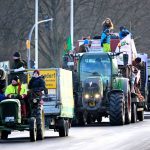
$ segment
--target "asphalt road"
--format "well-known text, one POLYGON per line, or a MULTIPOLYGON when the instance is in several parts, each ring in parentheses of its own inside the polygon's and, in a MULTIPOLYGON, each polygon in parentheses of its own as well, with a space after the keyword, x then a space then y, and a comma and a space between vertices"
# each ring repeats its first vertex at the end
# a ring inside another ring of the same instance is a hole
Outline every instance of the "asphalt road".
POLYGON ((92 126, 80 127, 72 127, 70 130, 69 136, 67 137, 59 137, 57 132, 50 131, 46 131, 45 135, 46 135, 45 139, 43 141, 31 142, 30 143, 29 137, 29 133, 27 132, 15 132, 8 137, 10 138, 6 141, 4 140, 0 140, 0 150, 83 150, 81 149, 88 150, 150 150, 150 112, 146 112, 145 114, 145 118, 143 122, 138 122, 134 124, 127 125, 121 126, 110 126, 107 119, 104 120, 101 125, 96 124, 90 125, 92 126))

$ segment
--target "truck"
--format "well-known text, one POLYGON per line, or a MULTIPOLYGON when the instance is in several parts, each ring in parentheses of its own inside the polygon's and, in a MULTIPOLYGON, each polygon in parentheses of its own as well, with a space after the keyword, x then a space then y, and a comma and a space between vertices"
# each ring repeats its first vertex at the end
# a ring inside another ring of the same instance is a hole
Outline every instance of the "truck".
MULTIPOLYGON (((75 85, 78 85, 74 87, 75 105, 75 111, 74 124, 79 125, 91 124, 91 123, 96 121, 101 122, 103 117, 109 117, 110 123, 112 125, 119 125, 128 124, 131 122, 135 123, 138 120, 143 121, 144 116, 143 112, 145 107, 145 95, 144 100, 140 100, 136 93, 131 93, 132 66, 132 57, 137 57, 133 38, 130 42, 128 38, 127 41, 122 41, 122 48, 117 47, 119 50, 108 53, 104 53, 101 48, 97 46, 96 50, 80 54, 78 54, 78 57, 77 69, 74 73, 76 77, 75 85), (130 52, 129 48, 133 47, 134 53, 130 52), (121 64, 118 63, 121 59, 121 64), (135 54, 134 56, 131 54, 135 54)), ((142 89, 146 89, 145 78, 141 78, 142 88, 140 88, 140 92, 142 93, 142 89)), ((137 91, 137 87, 133 87, 136 89, 137 91)))
MULTIPOLYGON (((18 131, 29 131, 30 139, 30 141, 43 140, 44 138, 44 131, 49 129, 53 129, 58 132, 60 137, 68 136, 69 132, 69 129, 71 125, 71 119, 73 118, 74 112, 74 101, 73 97, 72 78, 72 72, 70 71, 59 68, 52 68, 50 69, 39 69, 40 73, 43 77, 46 83, 46 86, 48 90, 48 94, 46 96, 43 92, 42 98, 43 102, 43 105, 39 105, 40 101, 39 97, 32 97, 30 100, 30 106, 28 111, 30 111, 29 115, 25 116, 22 116, 21 105, 22 101, 21 100, 17 98, 13 99, 6 99, 0 102, 0 129, 1 139, 6 140, 8 139, 8 135, 15 130, 18 131)), ((25 70, 25 71, 27 75, 27 79, 26 83, 28 83, 31 78, 32 74, 34 70, 25 70)), ((29 97, 28 95, 28 99, 29 101, 29 97)))

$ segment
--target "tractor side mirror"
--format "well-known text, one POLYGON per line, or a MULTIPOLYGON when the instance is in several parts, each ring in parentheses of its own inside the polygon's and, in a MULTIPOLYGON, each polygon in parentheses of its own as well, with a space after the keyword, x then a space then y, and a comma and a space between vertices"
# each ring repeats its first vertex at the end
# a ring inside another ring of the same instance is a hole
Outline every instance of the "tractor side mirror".
POLYGON ((128 60, 129 58, 128 54, 123 54, 123 62, 125 66, 128 64, 128 60))

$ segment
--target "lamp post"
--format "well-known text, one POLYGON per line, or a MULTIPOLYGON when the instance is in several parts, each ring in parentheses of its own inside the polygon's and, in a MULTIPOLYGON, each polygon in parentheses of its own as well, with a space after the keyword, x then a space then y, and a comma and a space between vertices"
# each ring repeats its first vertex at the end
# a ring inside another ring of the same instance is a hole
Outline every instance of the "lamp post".
POLYGON ((37 70, 38 66, 38 0, 35 0, 35 67, 37 70))
MULTIPOLYGON (((27 60, 28 64, 27 62, 28 66, 28 69, 30 69, 31 65, 30 67, 31 56, 31 52, 30 47, 31 49, 31 44, 32 34, 35 28, 36 24, 34 24, 31 29, 28 36, 28 40, 26 42, 27 51, 27 55, 28 61, 27 60)), ((46 22, 53 21, 53 18, 48 19, 39 21, 38 20, 38 24, 46 22)), ((38 59, 37 62, 38 64, 38 59)))
MULTIPOLYGON (((52 21, 54 20, 52 19, 45 19, 47 20, 38 21, 38 2, 40 1, 36 0, 35 1, 35 23, 31 29, 29 35, 28 40, 26 42, 27 51, 28 55, 27 53, 28 61, 28 70, 30 67, 31 55, 30 50, 30 46, 32 33, 35 27, 35 67, 37 70, 38 66, 38 24, 43 22, 52 21)), ((73 26, 74 22, 74 17, 73 19, 74 13, 73 14, 74 10, 74 6, 73 3, 74 5, 74 0, 70 0, 70 31, 71 37, 72 49, 72 51, 74 46, 73 45, 74 30, 73 26)))

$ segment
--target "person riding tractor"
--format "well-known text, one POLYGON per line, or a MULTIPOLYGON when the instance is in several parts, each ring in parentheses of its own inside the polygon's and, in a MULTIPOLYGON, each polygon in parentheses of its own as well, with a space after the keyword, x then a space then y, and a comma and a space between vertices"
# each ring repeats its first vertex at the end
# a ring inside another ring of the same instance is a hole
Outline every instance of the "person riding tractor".
POLYGON ((27 89, 25 84, 21 84, 19 77, 17 75, 13 77, 11 81, 11 84, 6 87, 5 94, 6 98, 11 99, 19 99, 21 103, 21 112, 22 116, 26 117, 27 113, 26 107, 26 103, 27 89))
POLYGON ((39 70, 34 70, 31 80, 29 82, 28 87, 29 91, 28 92, 28 98, 30 103, 30 100, 38 97, 40 98, 40 102, 42 105, 43 101, 42 103, 42 97, 41 99, 42 95, 42 91, 44 91, 44 92, 47 96, 47 90, 45 86, 45 82, 42 76, 40 76, 40 74, 39 70))
POLYGON ((40 74, 39 70, 34 70, 33 75, 30 81, 28 86, 29 90, 42 91, 44 91, 46 89, 45 85, 45 81, 44 81, 42 76, 40 76, 40 74))

